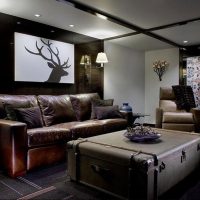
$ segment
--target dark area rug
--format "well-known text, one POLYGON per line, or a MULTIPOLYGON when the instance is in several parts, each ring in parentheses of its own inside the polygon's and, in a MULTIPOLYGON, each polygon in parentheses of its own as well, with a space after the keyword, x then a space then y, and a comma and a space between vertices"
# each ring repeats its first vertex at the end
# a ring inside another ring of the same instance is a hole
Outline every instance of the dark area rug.
MULTIPOLYGON (((0 200, 24 199, 51 200, 113 200, 117 200, 117 198, 78 183, 70 181, 70 179, 67 174, 67 168, 66 163, 62 163, 56 165, 27 173, 27 175, 15 179, 11 179, 1 172, 0 173, 0 200)), ((195 172, 179 184, 159 198, 159 200, 200 200, 200 172, 195 172)))
POLYGON ((109 195, 83 185, 71 181, 67 174, 67 168, 66 163, 63 163, 52 166, 27 173, 24 177, 17 177, 16 179, 12 179, 8 177, 0 171, 0 199, 3 200, 21 199, 21 200, 25 199, 50 200, 87 200, 115 200, 116 198, 109 195))

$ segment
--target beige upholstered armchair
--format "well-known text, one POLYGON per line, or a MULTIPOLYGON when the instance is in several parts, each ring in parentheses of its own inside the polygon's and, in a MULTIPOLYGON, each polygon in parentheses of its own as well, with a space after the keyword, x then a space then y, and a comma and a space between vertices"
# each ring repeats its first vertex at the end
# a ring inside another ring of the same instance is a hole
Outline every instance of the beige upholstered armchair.
POLYGON ((172 87, 161 87, 160 90, 159 108, 156 109, 156 127, 159 128, 175 130, 186 131, 190 132, 192 131, 199 132, 200 118, 200 110, 193 108, 189 111, 191 112, 186 112, 185 110, 181 110, 177 109, 177 106, 175 102, 175 96, 172 87))

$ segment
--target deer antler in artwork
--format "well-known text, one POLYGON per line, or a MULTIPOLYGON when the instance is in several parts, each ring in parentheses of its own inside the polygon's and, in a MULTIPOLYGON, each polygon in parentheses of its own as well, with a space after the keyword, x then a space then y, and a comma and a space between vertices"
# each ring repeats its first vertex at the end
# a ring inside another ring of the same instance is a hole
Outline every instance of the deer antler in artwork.
POLYGON ((64 69, 68 68, 72 65, 68 65, 69 59, 69 57, 62 65, 59 55, 59 51, 57 47, 56 48, 56 52, 51 48, 52 44, 49 39, 46 43, 43 39, 40 39, 44 46, 39 47, 37 41, 36 42, 36 46, 37 52, 34 52, 30 50, 25 46, 25 49, 30 53, 34 55, 42 56, 41 57, 45 60, 49 62, 47 62, 48 66, 52 69, 52 71, 47 82, 60 82, 62 76, 66 76, 69 74, 64 69), (50 54, 50 58, 49 58, 43 54, 42 50, 45 45, 50 54), (56 58, 56 61, 53 59, 56 58))

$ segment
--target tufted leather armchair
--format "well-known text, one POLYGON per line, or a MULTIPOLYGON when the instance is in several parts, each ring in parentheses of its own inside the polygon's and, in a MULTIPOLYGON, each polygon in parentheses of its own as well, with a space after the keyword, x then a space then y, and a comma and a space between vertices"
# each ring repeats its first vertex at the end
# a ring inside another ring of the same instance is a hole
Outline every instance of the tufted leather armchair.
POLYGON ((160 89, 159 108, 156 108, 156 127, 159 128, 175 130, 186 131, 190 132, 192 131, 199 132, 200 120, 200 111, 196 108, 192 108, 189 113, 184 110, 178 110, 175 101, 175 96, 173 92, 172 87, 161 87, 160 89))

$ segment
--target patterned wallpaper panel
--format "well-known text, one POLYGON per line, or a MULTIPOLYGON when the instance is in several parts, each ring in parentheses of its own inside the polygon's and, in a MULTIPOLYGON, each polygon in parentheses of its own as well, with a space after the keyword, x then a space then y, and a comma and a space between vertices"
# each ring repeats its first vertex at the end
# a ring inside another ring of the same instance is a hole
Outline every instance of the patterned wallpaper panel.
POLYGON ((197 57, 191 57, 187 58, 187 85, 191 85, 193 89, 196 105, 199 109, 200 107, 200 56, 195 56, 197 57))

